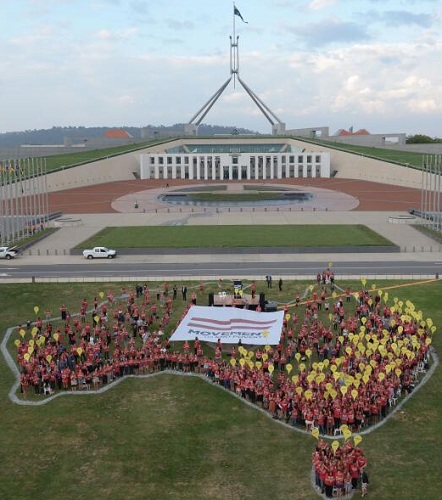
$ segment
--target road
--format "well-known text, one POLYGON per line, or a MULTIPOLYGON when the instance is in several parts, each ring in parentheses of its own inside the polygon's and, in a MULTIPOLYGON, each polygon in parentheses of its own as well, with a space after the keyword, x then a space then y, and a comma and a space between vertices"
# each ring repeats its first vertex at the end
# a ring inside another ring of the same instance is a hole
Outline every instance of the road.
MULTIPOLYGON (((106 261, 95 261, 82 263, 29 264, 14 265, 12 261, 0 264, 0 278, 5 278, 9 281, 14 279, 51 278, 115 278, 119 277, 144 278, 184 277, 197 279, 201 277, 244 277, 251 276, 263 278, 267 275, 287 277, 293 276, 311 276, 327 267, 327 262, 310 261, 256 262, 185 262, 181 263, 126 262, 117 259, 106 261)), ((421 262, 410 260, 406 261, 342 261, 333 263, 333 269, 337 276, 360 276, 369 275, 394 277, 409 276, 434 276, 442 272, 442 262, 437 260, 421 262)))

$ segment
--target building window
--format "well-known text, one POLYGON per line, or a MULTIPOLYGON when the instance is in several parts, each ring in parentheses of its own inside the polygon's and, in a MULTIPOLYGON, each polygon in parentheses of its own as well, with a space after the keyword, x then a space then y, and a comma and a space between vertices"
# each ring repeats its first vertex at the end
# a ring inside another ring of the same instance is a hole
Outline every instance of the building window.
POLYGON ((184 158, 184 162, 187 166, 189 163, 189 158, 190 157, 186 156, 184 158))
POLYGON ((294 157, 292 154, 289 158, 289 162, 292 163, 294 163, 295 159, 294 161, 294 157))
POLYGON ((320 155, 316 155, 315 158, 315 162, 317 163, 321 163, 321 159, 320 155))
POLYGON ((307 163, 311 163, 312 161, 312 157, 313 156, 309 155, 307 157, 307 163))
POLYGON ((179 165, 181 164, 181 158, 182 157, 178 156, 176 158, 176 164, 179 165))
POLYGON ((155 164, 155 157, 151 156, 150 159, 150 164, 153 165, 155 164))
POLYGON ((163 165, 164 161, 163 163, 164 158, 161 156, 157 159, 159 160, 159 164, 162 165, 163 165))
POLYGON ((168 156, 167 159, 167 164, 170 165, 172 164, 172 157, 168 156))
POLYGON ((304 157, 300 155, 299 157, 298 155, 298 163, 302 164, 303 162, 304 157))

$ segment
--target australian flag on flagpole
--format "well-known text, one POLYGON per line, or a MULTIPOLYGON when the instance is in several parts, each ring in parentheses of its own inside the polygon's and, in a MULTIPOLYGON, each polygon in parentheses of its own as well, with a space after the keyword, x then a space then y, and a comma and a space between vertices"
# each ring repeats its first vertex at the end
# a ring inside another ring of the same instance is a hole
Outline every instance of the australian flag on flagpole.
POLYGON ((248 23, 249 22, 245 21, 237 7, 234 4, 234 15, 238 16, 244 23, 248 23))

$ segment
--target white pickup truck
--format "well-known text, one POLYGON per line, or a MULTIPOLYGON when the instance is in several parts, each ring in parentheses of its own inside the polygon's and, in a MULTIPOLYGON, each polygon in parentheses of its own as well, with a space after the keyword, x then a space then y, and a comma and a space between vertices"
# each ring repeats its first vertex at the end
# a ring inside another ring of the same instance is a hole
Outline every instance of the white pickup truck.
POLYGON ((18 251, 16 247, 14 247, 0 246, 0 259, 5 259, 9 260, 16 257, 18 255, 18 251))
POLYGON ((107 247, 95 247, 92 249, 85 249, 83 252, 83 256, 88 259, 101 258, 105 258, 112 259, 117 256, 117 252, 116 251, 112 249, 108 249, 107 247))

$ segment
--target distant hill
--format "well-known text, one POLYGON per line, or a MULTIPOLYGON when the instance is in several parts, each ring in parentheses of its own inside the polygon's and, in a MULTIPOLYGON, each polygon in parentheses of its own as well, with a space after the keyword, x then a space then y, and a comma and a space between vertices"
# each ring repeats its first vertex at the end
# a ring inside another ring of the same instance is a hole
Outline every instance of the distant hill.
MULTIPOLYGON (((157 136, 162 137, 169 135, 173 135, 184 134, 184 124, 175 124, 170 126, 156 126, 150 125, 143 127, 120 126, 112 127, 53 127, 50 129, 29 130, 13 132, 0 133, 0 147, 17 147, 21 145, 45 145, 64 144, 66 137, 74 139, 77 137, 83 139, 102 137, 110 130, 117 129, 122 129, 129 133, 133 138, 135 143, 144 139, 153 138, 157 136)), ((199 126, 199 135, 204 135, 209 136, 217 134, 258 134, 257 132, 242 128, 238 128, 234 126, 229 126, 207 125, 203 124, 199 126)))

